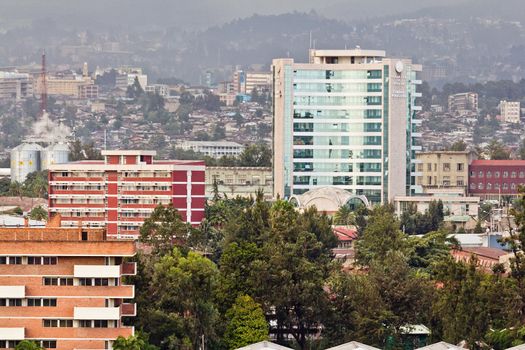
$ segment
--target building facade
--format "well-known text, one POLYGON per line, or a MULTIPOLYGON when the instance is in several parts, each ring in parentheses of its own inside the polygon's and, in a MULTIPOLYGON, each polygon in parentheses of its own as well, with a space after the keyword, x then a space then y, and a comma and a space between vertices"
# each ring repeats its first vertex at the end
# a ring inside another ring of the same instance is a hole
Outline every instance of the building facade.
POLYGON ((134 286, 125 284, 123 276, 136 274, 135 262, 124 262, 135 255, 135 246, 133 241, 111 241, 107 239, 103 229, 86 229, 51 227, 40 228, 32 227, 22 227, 16 228, 0 227, 0 348, 13 348, 22 340, 33 340, 46 349, 111 349, 113 341, 119 336, 127 337, 134 334, 134 328, 123 324, 122 317, 136 316, 136 305, 130 302, 134 297, 134 286))
POLYGON ((140 227, 158 205, 173 205, 179 212, 183 220, 195 225, 199 224, 204 217, 205 195, 205 167, 203 161, 153 161, 156 151, 102 151, 105 160, 97 161, 83 161, 49 166, 49 216, 59 213, 63 216, 63 226, 107 227, 107 235, 112 238, 138 238, 140 227))
POLYGON ((414 100, 421 95, 415 89, 420 82, 415 75, 422 68, 407 59, 386 58, 384 51, 364 50, 358 48, 354 50, 310 50, 310 63, 295 63, 293 59, 277 59, 273 60, 274 136, 274 195, 287 198, 319 187, 334 186, 347 190, 356 195, 365 195, 374 203, 388 202, 398 195, 407 195, 415 192, 415 152, 422 149, 417 140, 421 135, 416 130, 421 121, 416 118, 416 112, 421 110, 414 100))
POLYGON ((469 92, 465 93, 460 93, 448 96, 448 109, 450 113, 460 114, 461 115, 473 113, 477 113, 478 109, 478 94, 473 92, 469 92))
POLYGON ((473 153, 466 151, 437 151, 433 152, 420 152, 415 155, 418 161, 417 170, 420 175, 416 179, 416 184, 421 187, 423 193, 428 193, 435 189, 458 189, 465 194, 468 183, 468 167, 471 161, 474 157, 473 153))
POLYGON ((273 191, 273 175, 271 167, 206 167, 206 195, 208 199, 214 197, 215 185, 220 195, 225 194, 229 197, 234 197, 238 196, 245 197, 255 196, 258 191, 262 191, 266 199, 271 199, 273 191))
POLYGON ((501 101, 499 107, 500 107, 500 111, 501 117, 504 122, 511 123, 515 123, 515 124, 520 122, 521 109, 520 102, 518 101, 511 102, 509 101, 501 101))
POLYGON ((204 155, 209 156, 215 158, 220 158, 224 156, 231 156, 236 157, 240 155, 243 151, 245 147, 239 143, 228 141, 182 141, 177 144, 177 147, 185 150, 189 150, 200 153, 204 155))
POLYGON ((10 72, 0 71, 0 99, 13 99, 18 100, 23 99, 29 97, 33 95, 33 81, 30 75, 26 73, 10 72))
POLYGON ((501 200, 505 198, 512 198, 517 196, 519 186, 525 186, 525 160, 473 160, 469 167, 469 194, 481 197, 482 199, 497 200, 501 200))

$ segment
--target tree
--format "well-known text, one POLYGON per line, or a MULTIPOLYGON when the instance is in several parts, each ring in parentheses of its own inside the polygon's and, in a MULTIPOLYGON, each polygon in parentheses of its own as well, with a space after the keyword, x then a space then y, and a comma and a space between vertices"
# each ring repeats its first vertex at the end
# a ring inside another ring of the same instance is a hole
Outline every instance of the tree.
POLYGON ((20 200, 23 198, 24 192, 23 184, 17 181, 13 181, 10 185, 9 192, 10 195, 17 196, 21 199, 20 200))
POLYGON ((135 335, 132 335, 126 338, 122 336, 119 336, 113 343, 113 350, 143 350, 145 347, 145 341, 139 337, 135 335))
POLYGON ((476 223, 475 227, 473 231, 473 233, 483 233, 484 231, 481 225, 481 220, 478 220, 476 223))
POLYGON ((143 93, 144 95, 144 91, 138 79, 138 77, 135 77, 133 84, 127 87, 126 94, 127 97, 133 99, 138 99, 143 93))
POLYGON ((187 240, 190 229, 187 223, 183 222, 181 217, 176 208, 174 208, 172 202, 168 206, 158 205, 153 212, 150 217, 146 219, 140 229, 140 240, 145 243, 151 245, 155 254, 162 255, 170 251, 176 245, 181 245, 187 240))
POLYGON ((351 209, 348 205, 342 205, 334 215, 333 222, 334 220, 334 224, 339 225, 344 225, 346 226, 355 224, 355 217, 352 210, 351 209))
POLYGON ((28 217, 34 220, 38 220, 42 221, 43 220, 47 220, 48 216, 47 211, 40 206, 37 206, 31 210, 28 217))
POLYGON ((219 314, 214 299, 215 292, 219 281, 219 273, 214 263, 208 259, 191 251, 185 256, 175 247, 171 253, 163 256, 153 265, 151 279, 147 289, 141 297, 147 304, 143 310, 138 324, 149 334, 152 344, 159 346, 163 349, 185 348, 192 349, 199 349, 203 336, 207 348, 214 348, 214 344, 218 341, 217 330, 219 323, 219 314))
POLYGON ((232 308, 227 311, 226 316, 228 322, 224 337, 224 341, 228 349, 237 349, 247 345, 263 341, 268 339, 269 328, 262 309, 260 305, 253 300, 249 295, 241 295, 236 299, 232 308))
POLYGON ((451 151, 466 151, 467 147, 467 144, 462 140, 458 140, 451 145, 450 150, 451 151))
POLYGON ((262 143, 251 145, 245 148, 239 157, 239 166, 252 167, 270 167, 272 160, 272 154, 270 149, 262 143))
POLYGON ((211 140, 215 141, 222 140, 226 137, 226 131, 224 125, 218 122, 214 124, 211 131, 211 140))
POLYGON ((505 160, 510 159, 510 153, 500 142, 495 139, 493 139, 486 147, 486 151, 489 156, 490 160, 505 160))
POLYGON ((36 171, 28 174, 25 181, 23 185, 25 194, 30 197, 45 198, 47 197, 48 189, 48 173, 47 169, 42 171, 36 171))
POLYGON ((43 349, 37 342, 29 340, 22 340, 16 345, 15 350, 43 350, 43 349))
POLYGON ((520 159, 525 160, 525 138, 521 143, 518 151, 519 157, 520 159))

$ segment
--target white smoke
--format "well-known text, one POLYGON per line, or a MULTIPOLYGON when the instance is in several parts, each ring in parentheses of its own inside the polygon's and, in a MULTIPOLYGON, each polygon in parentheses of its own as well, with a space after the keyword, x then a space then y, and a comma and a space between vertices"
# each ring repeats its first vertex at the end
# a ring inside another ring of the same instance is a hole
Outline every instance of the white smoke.
POLYGON ((50 119, 48 113, 44 112, 42 116, 33 124, 33 133, 32 137, 43 140, 50 143, 58 142, 62 142, 66 141, 71 134, 70 128, 66 126, 61 123, 57 123, 50 119))

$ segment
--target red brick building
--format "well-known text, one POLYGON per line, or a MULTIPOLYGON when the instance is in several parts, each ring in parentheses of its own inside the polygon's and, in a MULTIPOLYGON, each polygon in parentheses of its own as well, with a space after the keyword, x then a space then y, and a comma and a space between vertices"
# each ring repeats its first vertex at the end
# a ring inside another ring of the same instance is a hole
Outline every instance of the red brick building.
POLYGON ((493 199, 498 200, 503 196, 510 196, 515 197, 518 193, 518 189, 520 185, 525 185, 525 160, 473 160, 469 166, 469 194, 480 197, 483 199, 493 199))
POLYGON ((195 225, 199 224, 204 217, 205 197, 205 166, 203 161, 181 161, 177 160, 161 161, 153 160, 156 151, 102 151, 105 160, 97 161, 83 161, 61 164, 55 164, 49 167, 49 215, 61 214, 64 226, 76 227, 80 224, 86 227, 107 227, 107 236, 122 238, 134 238, 138 237, 140 227, 143 222, 159 204, 166 205, 172 203, 178 210, 184 220, 195 225))
POLYGON ((14 348, 19 341, 26 339, 36 341, 46 349, 111 349, 112 341, 119 336, 128 337, 134 333, 134 328, 123 325, 121 318, 125 316, 136 316, 136 305, 130 302, 135 293, 133 285, 126 285, 122 277, 136 274, 136 266, 134 262, 127 262, 123 259, 133 257, 136 252, 134 242, 130 240, 107 240, 104 229, 64 228, 55 222, 55 227, 24 227, 18 228, 0 227, 0 348, 14 348))

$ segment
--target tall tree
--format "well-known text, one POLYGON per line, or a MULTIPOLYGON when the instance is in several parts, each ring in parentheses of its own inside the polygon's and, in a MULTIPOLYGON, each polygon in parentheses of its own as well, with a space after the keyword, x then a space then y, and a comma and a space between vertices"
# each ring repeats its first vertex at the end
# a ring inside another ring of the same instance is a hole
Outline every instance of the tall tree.
POLYGON ((486 146, 486 151, 489 156, 490 160, 505 160, 510 159, 510 153, 498 140, 494 139, 486 146))
POLYGON ((263 311, 260 305, 253 300, 249 295, 240 295, 235 301, 234 305, 226 312, 227 325, 224 337, 224 341, 228 349, 236 349, 268 339, 269 328, 263 311))
POLYGON ((247 167, 267 167, 271 166, 272 158, 272 154, 270 149, 266 145, 262 143, 258 143, 249 146, 245 148, 239 157, 239 165, 247 167))
POLYGON ((347 205, 342 205, 334 215, 333 220, 335 225, 353 225, 356 223, 354 214, 350 207, 347 205))

